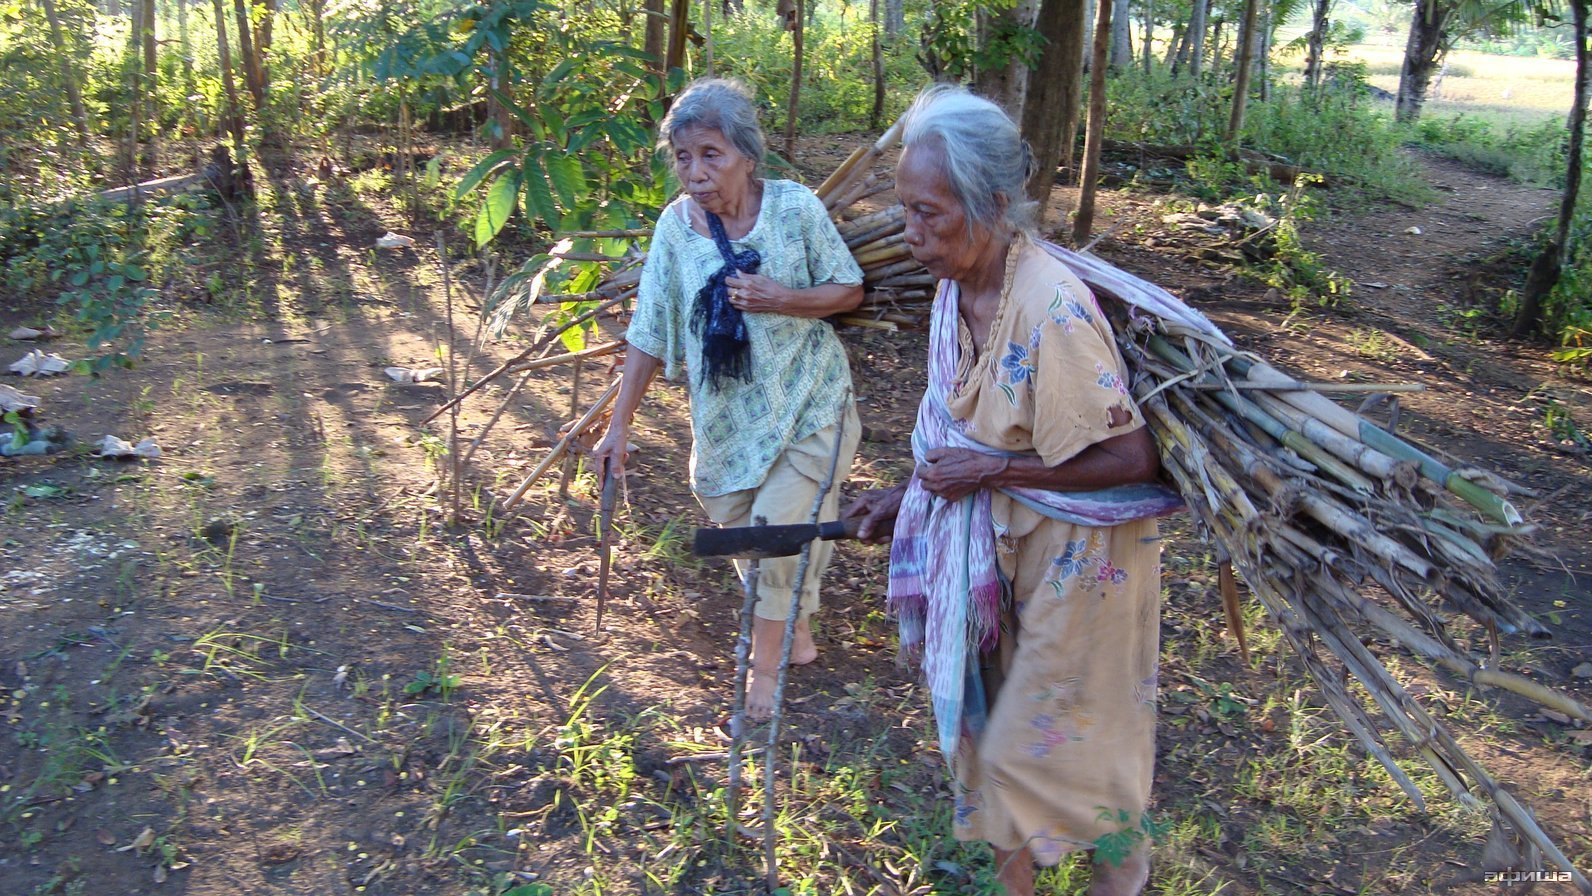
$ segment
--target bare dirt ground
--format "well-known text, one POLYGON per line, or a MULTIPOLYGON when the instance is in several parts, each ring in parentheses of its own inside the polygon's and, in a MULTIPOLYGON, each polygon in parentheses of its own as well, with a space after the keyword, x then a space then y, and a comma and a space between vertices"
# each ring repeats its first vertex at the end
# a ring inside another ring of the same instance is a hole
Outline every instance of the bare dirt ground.
MULTIPOLYGON (((403 218, 370 194, 287 170, 269 179, 267 229, 249 250, 250 283, 223 267, 244 314, 194 313, 153 337, 136 370, 18 383, 80 439, 156 437, 165 454, 156 462, 105 462, 82 452, 0 461, 8 504, 0 549, 0 891, 9 894, 488 894, 541 883, 561 894, 763 892, 755 843, 729 856, 721 846, 723 762, 699 757, 724 750, 739 591, 727 564, 691 559, 687 539, 702 518, 684 486, 688 433, 682 392, 659 387, 643 413, 615 547, 614 597, 603 633, 594 633, 596 486, 588 472, 533 487, 522 513, 506 521, 493 507, 542 457, 561 424, 597 397, 609 371, 589 367, 575 396, 567 367, 531 379, 475 457, 462 494, 464 524, 448 527, 446 492, 436 493, 438 443, 417 425, 441 404, 444 386, 392 384, 384 366, 433 367, 449 342, 445 300, 434 252, 369 248, 403 218)), ((1550 401, 1582 430, 1592 429, 1592 383, 1546 362, 1544 346, 1489 342, 1475 303, 1519 273, 1491 262, 1553 209, 1554 196, 1427 158, 1439 205, 1337 213, 1309 227, 1322 261, 1360 284, 1341 306, 1297 316, 1265 289, 1155 245, 1163 199, 1110 193, 1107 220, 1125 223, 1097 251, 1187 297, 1248 347, 1304 377, 1425 383, 1399 403, 1402 432, 1533 488, 1545 559, 1509 561, 1505 573, 1522 602, 1558 628, 1552 643, 1507 645, 1514 666, 1589 696, 1573 670, 1592 659, 1592 458, 1546 429, 1550 401)), ((1478 880, 1485 824, 1434 799, 1430 816, 1410 807, 1321 711, 1296 663, 1256 618, 1257 659, 1245 666, 1221 629, 1210 549, 1176 520, 1166 549, 1165 688, 1156 809, 1166 826, 1152 889, 1162 893, 1498 893, 1478 880)), ((820 662, 793 672, 780 795, 781 860, 799 893, 990 893, 986 856, 948 842, 947 799, 915 679, 894 665, 880 549, 845 546, 832 569, 818 632, 820 662)), ((1542 715, 1516 716, 1410 664, 1409 672, 1480 757, 1525 798, 1582 868, 1592 867, 1592 802, 1586 733, 1542 715)), ((867 433, 848 491, 893 481, 903 472, 924 347, 915 335, 847 332, 867 433)), ((483 272, 461 266, 455 307, 464 355, 483 272)), ((464 436, 478 434, 507 391, 497 388, 464 406, 464 436)), ((818 141, 803 155, 810 177, 832 169, 848 142, 818 141)), ((473 356, 471 379, 520 350, 512 339, 473 356)), ((1067 869, 1047 879, 1054 892, 1076 892, 1079 876, 1067 869)), ((38 322, 38 311, 12 302, 3 324, 38 322)))

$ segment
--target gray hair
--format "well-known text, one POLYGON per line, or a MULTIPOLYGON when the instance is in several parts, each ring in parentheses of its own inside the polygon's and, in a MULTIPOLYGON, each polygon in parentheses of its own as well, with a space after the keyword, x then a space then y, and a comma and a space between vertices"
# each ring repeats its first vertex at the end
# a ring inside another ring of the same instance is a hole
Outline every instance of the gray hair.
POLYGON ((736 150, 761 167, 765 152, 765 139, 758 120, 750 89, 741 81, 733 79, 704 78, 693 81, 674 101, 660 125, 658 146, 659 150, 671 150, 676 136, 682 131, 695 127, 705 127, 720 131, 736 150))
POLYGON ((942 84, 932 86, 921 92, 907 112, 902 145, 940 148, 942 169, 969 222, 970 233, 975 225, 996 231, 1003 224, 1020 233, 1031 234, 1035 229, 1038 204, 1028 199, 1025 187, 1035 161, 1017 126, 999 106, 958 86, 942 84))

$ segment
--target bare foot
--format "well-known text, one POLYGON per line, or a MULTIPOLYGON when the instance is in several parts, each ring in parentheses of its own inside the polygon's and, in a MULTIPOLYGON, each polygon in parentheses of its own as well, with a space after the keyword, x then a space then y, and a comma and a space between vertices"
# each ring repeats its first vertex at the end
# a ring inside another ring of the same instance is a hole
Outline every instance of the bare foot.
POLYGON ((754 722, 765 722, 772 716, 778 673, 778 669, 762 670, 754 667, 750 672, 748 682, 746 708, 747 717, 754 722))
POLYGON ((1141 849, 1126 857, 1121 864, 1114 865, 1102 862, 1094 862, 1092 882, 1088 891, 1089 896, 1140 896, 1149 878, 1149 857, 1146 849, 1141 849))
MULTIPOLYGON (((772 714, 779 673, 779 663, 783 650, 784 620, 756 617, 753 624, 751 668, 747 692, 747 717, 759 722, 769 719, 772 714)), ((817 659, 817 650, 808 620, 802 617, 796 624, 790 655, 790 664, 794 666, 810 664, 817 659)))
POLYGON ((997 880, 1004 889, 1005 896, 1035 896, 1035 867, 1032 855, 1026 846, 1015 851, 1010 851, 994 848, 996 874, 997 880))

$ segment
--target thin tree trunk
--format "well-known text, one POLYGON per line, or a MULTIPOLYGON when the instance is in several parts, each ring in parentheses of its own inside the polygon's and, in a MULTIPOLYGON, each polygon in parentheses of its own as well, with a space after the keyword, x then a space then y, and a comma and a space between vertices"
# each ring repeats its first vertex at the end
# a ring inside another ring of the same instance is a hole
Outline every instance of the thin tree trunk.
POLYGON ((885 24, 885 33, 892 36, 900 34, 905 29, 904 0, 884 0, 885 24))
MULTIPOLYGON (((127 49, 127 63, 129 74, 129 126, 127 152, 126 177, 130 184, 140 180, 139 159, 139 147, 142 129, 143 89, 141 50, 142 19, 145 7, 142 0, 135 0, 131 8, 132 22, 127 49)), ((132 203, 136 207, 138 197, 135 190, 132 203)))
POLYGON ((120 18, 123 14, 123 10, 121 6, 120 0, 107 0, 105 10, 107 15, 113 18, 120 18))
POLYGON ((186 0, 177 0, 176 4, 179 36, 179 48, 181 55, 181 68, 183 79, 182 85, 184 97, 192 96, 196 89, 194 78, 192 41, 189 30, 188 7, 186 0))
POLYGON ((328 52, 325 37, 325 0, 309 0, 309 5, 313 18, 312 28, 315 71, 317 75, 323 77, 327 74, 328 52))
POLYGON ((1554 234, 1532 265, 1510 333, 1512 338, 1523 338, 1534 334, 1541 325, 1543 303, 1561 277, 1564 261, 1570 252, 1569 239, 1582 178, 1582 162, 1588 89, 1592 82, 1592 56, 1588 47, 1588 17, 1587 0, 1570 0, 1574 31, 1576 62, 1573 100, 1568 119, 1569 141, 1566 181, 1554 234))
POLYGON ((1065 169, 1069 178, 1074 177, 1073 156, 1082 95, 1083 18, 1084 0, 1043 0, 1035 25, 1046 43, 1028 83, 1028 95, 1024 103, 1021 129, 1034 154, 1035 171, 1027 186, 1028 197, 1042 203, 1048 200, 1058 169, 1065 169))
POLYGON ((269 52, 273 42, 273 24, 278 5, 278 0, 262 0, 263 13, 257 28, 254 50, 259 69, 262 92, 268 90, 271 82, 269 62, 270 56, 269 52))
POLYGON ((645 19, 643 51, 652 61, 653 66, 660 74, 664 72, 665 37, 668 20, 664 12, 664 0, 645 0, 644 8, 646 12, 645 19))
POLYGON ((76 69, 76 53, 67 41, 53 0, 41 0, 51 33, 51 41, 57 56, 72 118, 80 147, 86 147, 90 140, 87 115, 78 85, 78 77, 76 69))
POLYGON ((670 26, 665 63, 665 73, 674 69, 684 67, 689 20, 690 0, 672 0, 671 5, 670 26))
POLYGON ((796 126, 804 57, 803 39, 805 27, 805 6, 808 0, 796 0, 795 28, 792 33, 793 43, 793 68, 784 138, 786 160, 794 160, 796 126))
POLYGON ((1256 44, 1259 0, 1246 0, 1243 16, 1236 40, 1236 74, 1232 107, 1225 137, 1226 142, 1236 146, 1244 123, 1256 44))
MULTIPOLYGON (((218 66, 220 70, 228 111, 225 119, 236 149, 243 145, 244 131, 244 116, 234 74, 227 34, 227 19, 222 0, 213 0, 218 52, 218 66)), ((236 164, 242 164, 242 155, 235 159, 236 164)))
POLYGON ((1152 45, 1154 22, 1154 7, 1153 0, 1142 0, 1143 16, 1142 61, 1145 76, 1151 75, 1153 66, 1152 51, 1152 45))
POLYGON ((1433 71, 1446 51, 1446 24, 1453 10, 1445 0, 1416 0, 1404 57, 1401 66, 1400 80, 1395 109, 1396 121, 1411 122, 1419 118, 1430 84, 1433 71))
MULTIPOLYGON (((158 73, 157 62, 157 41, 156 37, 157 15, 155 0, 142 0, 142 12, 141 41, 145 88, 146 95, 153 105, 157 84, 158 73)), ((155 117, 153 109, 148 117, 153 121, 155 117)))
POLYGON ((1199 79, 1203 72, 1203 65, 1210 0, 1193 0, 1193 9, 1189 26, 1190 41, 1189 46, 1189 71, 1191 79, 1199 79))
POLYGON ((1259 31, 1256 42, 1257 48, 1254 63, 1255 76, 1259 81, 1259 96, 1262 102, 1269 102, 1272 96, 1269 72, 1269 59, 1275 32, 1273 25, 1273 10, 1268 2, 1263 9, 1259 31))
POLYGON ((1167 66, 1174 76, 1179 72, 1186 63, 1186 56, 1190 40, 1189 21, 1177 20, 1175 24, 1163 64, 1167 66))
POLYGON ((1304 79, 1307 89, 1314 91, 1320 89, 1323 70, 1324 43, 1330 24, 1330 15, 1332 0, 1314 0, 1312 16, 1312 29, 1307 36, 1307 52, 1304 79))
POLYGON ((505 61, 502 54, 493 49, 489 55, 491 66, 490 82, 494 92, 488 96, 488 117, 492 124, 493 149, 505 149, 512 146, 514 120, 508 106, 498 98, 498 94, 507 95, 508 84, 504 74, 505 61))
POLYGON ((1113 19, 1112 38, 1110 56, 1110 67, 1112 71, 1120 71, 1132 66, 1133 62, 1132 39, 1131 0, 1113 0, 1114 8, 1112 12, 1113 19))
POLYGON ((253 48, 252 26, 248 0, 234 0, 234 8, 238 34, 238 51, 246 85, 254 101, 256 110, 265 108, 264 84, 259 67, 259 62, 253 48))
POLYGON ((1098 176, 1106 110, 1106 74, 1111 20, 1112 2, 1102 0, 1098 5, 1098 18, 1095 30, 1092 53, 1093 63, 1090 75, 1089 109, 1078 209, 1074 223, 1073 242, 1076 247, 1084 245, 1092 230, 1098 176))
POLYGON ((710 77, 714 76, 714 45, 712 28, 713 14, 713 5, 721 0, 703 0, 703 35, 704 40, 703 49, 704 69, 706 76, 710 77))
POLYGON ((870 130, 878 131, 882 126, 886 87, 884 74, 882 48, 880 37, 881 24, 880 17, 880 0, 870 0, 870 24, 872 31, 871 49, 874 86, 873 104, 870 115, 870 130))

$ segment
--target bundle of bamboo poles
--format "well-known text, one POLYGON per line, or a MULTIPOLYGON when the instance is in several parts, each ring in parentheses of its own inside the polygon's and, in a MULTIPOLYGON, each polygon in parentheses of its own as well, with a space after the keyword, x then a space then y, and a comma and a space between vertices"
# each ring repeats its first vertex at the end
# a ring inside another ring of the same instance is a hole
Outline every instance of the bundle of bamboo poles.
MULTIPOLYGON (((1322 395, 1345 387, 1300 383, 1253 356, 1238 352, 1218 332, 1128 310, 1106 290, 1100 295, 1117 324, 1117 334, 1167 474, 1184 499, 1195 522, 1213 539, 1297 651, 1330 707, 1418 806, 1425 800, 1398 762, 1386 733, 1398 731, 1405 752, 1427 762, 1460 802, 1489 809, 1498 827, 1572 875, 1583 893, 1592 887, 1531 817, 1531 813, 1493 779, 1391 673, 1378 656, 1400 648, 1478 687, 1504 689, 1567 716, 1592 724, 1592 712, 1568 695, 1506 671, 1461 645, 1450 627, 1459 612, 1475 620, 1494 659, 1500 635, 1545 636, 1545 627, 1505 598, 1493 560, 1531 531, 1507 498, 1509 485, 1477 469, 1454 469, 1322 395), (1351 694, 1345 674, 1358 679, 1364 691, 1351 694)), ((862 211, 855 204, 893 186, 872 169, 899 138, 899 123, 872 145, 859 148, 816 190, 864 273, 865 304, 839 322, 879 329, 916 328, 927 321, 935 283, 907 250, 901 206, 862 211)), ((539 275, 525 287, 521 304, 601 300, 581 321, 634 298, 642 257, 629 256, 593 291, 579 295, 541 295, 539 275)), ((612 386, 574 422, 538 468, 515 491, 509 505, 601 420, 615 392, 612 386)), ((582 353, 553 354, 558 332, 575 324, 565 322, 491 376, 567 363, 581 364, 582 353)), ((581 260, 565 243, 553 258, 581 260)), ((607 355, 620 347, 612 342, 590 352, 607 355)))
POLYGON ((1455 469, 1249 355, 1207 335, 1161 321, 1129 321, 1116 314, 1120 344, 1135 378, 1134 390, 1159 446, 1162 462, 1197 522, 1217 543, 1300 656, 1330 707, 1415 803, 1425 808, 1419 790, 1397 762, 1386 732, 1397 731, 1407 752, 1428 764, 1458 800, 1471 807, 1487 807, 1501 828, 1572 875, 1583 893, 1592 888, 1521 804, 1495 781, 1389 671, 1380 658, 1397 646, 1477 687, 1503 689, 1573 718, 1592 722, 1590 710, 1568 695, 1491 666, 1460 646, 1450 628, 1460 612, 1477 622, 1495 658, 1500 634, 1548 635, 1545 628, 1504 596, 1492 558, 1531 531, 1507 498, 1508 484, 1477 469, 1455 469), (1359 680, 1364 692, 1351 696, 1344 672, 1359 680))

